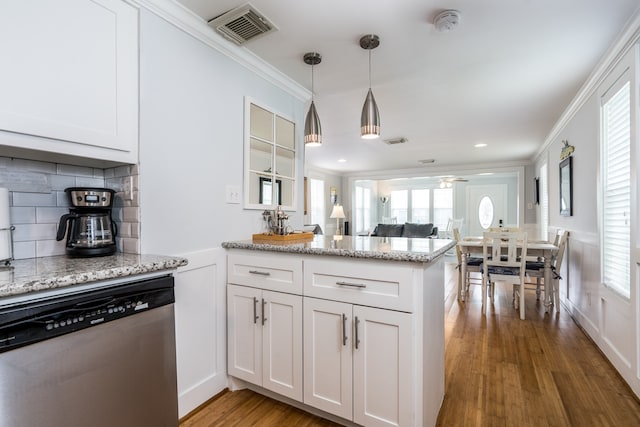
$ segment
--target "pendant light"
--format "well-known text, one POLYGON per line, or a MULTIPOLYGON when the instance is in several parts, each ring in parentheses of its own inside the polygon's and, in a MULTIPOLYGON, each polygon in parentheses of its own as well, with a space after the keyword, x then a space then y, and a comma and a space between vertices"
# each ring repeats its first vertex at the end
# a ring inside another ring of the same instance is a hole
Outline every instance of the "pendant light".
POLYGON ((361 137, 364 139, 374 139, 380 137, 380 119, 377 105, 371 89, 371 50, 379 46, 380 41, 378 35, 365 35, 360 40, 360 47, 369 51, 369 88, 363 107, 361 117, 361 137))
POLYGON ((312 73, 312 88, 311 92, 312 96, 310 107, 305 120, 304 135, 305 147, 321 146, 322 142, 321 124, 314 103, 314 66, 321 62, 321 55, 315 52, 305 53, 303 59, 306 64, 311 65, 312 73))

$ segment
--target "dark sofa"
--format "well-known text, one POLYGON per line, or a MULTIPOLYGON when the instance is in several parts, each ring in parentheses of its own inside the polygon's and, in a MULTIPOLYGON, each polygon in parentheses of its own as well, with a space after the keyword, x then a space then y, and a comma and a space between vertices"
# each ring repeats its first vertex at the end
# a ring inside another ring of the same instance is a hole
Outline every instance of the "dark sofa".
POLYGON ((438 228, 434 227, 432 223, 423 224, 407 223, 402 224, 378 224, 370 236, 391 237, 427 238, 437 237, 438 228))

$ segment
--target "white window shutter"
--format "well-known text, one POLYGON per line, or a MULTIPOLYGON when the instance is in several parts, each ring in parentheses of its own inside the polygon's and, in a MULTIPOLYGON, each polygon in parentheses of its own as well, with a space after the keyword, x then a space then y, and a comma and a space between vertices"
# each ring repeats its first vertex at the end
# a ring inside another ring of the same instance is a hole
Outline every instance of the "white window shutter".
POLYGON ((630 221, 631 199, 631 127, 630 82, 626 81, 612 96, 604 101, 602 109, 603 141, 602 159, 603 171, 602 182, 603 202, 603 228, 602 233, 603 279, 604 285, 629 298, 630 294, 630 221))

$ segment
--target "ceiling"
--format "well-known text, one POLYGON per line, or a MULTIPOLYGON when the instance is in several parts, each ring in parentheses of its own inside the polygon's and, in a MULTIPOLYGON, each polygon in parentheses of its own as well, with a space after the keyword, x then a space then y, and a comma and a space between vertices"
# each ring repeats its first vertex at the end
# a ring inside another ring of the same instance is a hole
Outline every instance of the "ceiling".
MULTIPOLYGON (((315 66, 315 101, 323 132, 323 146, 305 149, 305 165, 341 173, 441 167, 462 167, 479 164, 527 161, 533 158, 558 119, 640 4, 637 0, 394 0, 307 0, 250 0, 251 4, 278 27, 278 31, 248 42, 245 47, 305 87, 311 90, 311 67, 303 62, 303 53, 315 51, 322 55, 322 62, 315 66), (381 45, 372 52, 372 88, 380 111, 382 134, 378 140, 362 140, 359 135, 360 116, 368 86, 368 52, 359 46, 360 36, 377 33, 381 45), (457 9, 461 15, 460 25, 452 32, 437 32, 432 19, 444 9, 457 9), (382 141, 403 137, 408 142, 389 146, 382 141), (421 165, 418 160, 436 159, 432 165, 421 165), (488 144, 483 148, 474 148, 477 143, 488 144)), ((242 0, 177 0, 206 21, 247 2, 242 0)))

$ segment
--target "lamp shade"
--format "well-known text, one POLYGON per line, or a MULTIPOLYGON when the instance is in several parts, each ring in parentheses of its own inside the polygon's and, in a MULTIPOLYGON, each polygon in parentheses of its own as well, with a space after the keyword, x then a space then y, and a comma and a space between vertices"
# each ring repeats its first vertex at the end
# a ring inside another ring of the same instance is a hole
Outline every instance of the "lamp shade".
POLYGON ((318 146, 322 144, 322 136, 320 120, 316 110, 315 105, 313 101, 311 101, 310 107, 306 117, 304 131, 304 141, 306 146, 318 146))
POLYGON ((322 137, 321 126, 314 102, 314 66, 321 62, 322 58, 320 54, 316 52, 308 52, 303 57, 304 62, 309 65, 311 65, 311 83, 312 87, 311 92, 311 103, 305 120, 304 135, 304 142, 306 147, 320 146, 322 143, 322 137))
POLYGON ((343 206, 339 205, 334 205, 332 211, 330 215, 330 218, 334 218, 339 219, 345 218, 344 209, 343 211, 343 206))
POLYGON ((371 88, 369 88, 363 107, 361 117, 361 137, 364 139, 374 139, 380 137, 380 120, 378 108, 374 97, 371 88))

